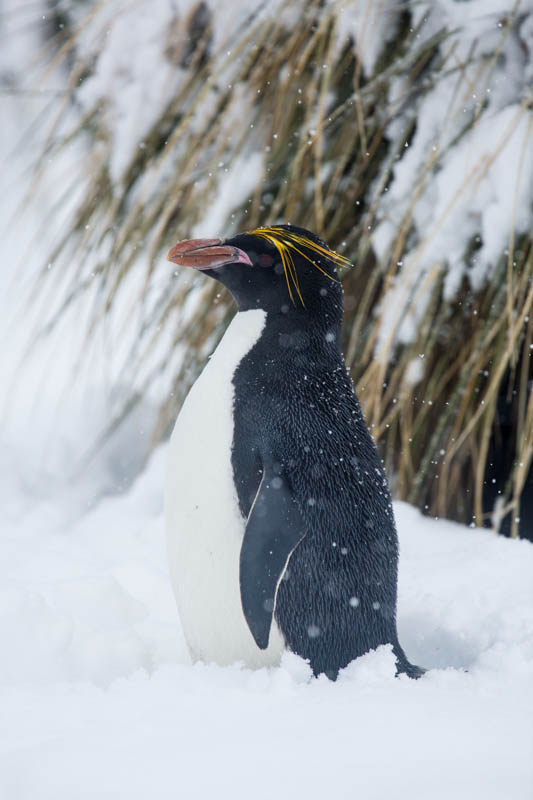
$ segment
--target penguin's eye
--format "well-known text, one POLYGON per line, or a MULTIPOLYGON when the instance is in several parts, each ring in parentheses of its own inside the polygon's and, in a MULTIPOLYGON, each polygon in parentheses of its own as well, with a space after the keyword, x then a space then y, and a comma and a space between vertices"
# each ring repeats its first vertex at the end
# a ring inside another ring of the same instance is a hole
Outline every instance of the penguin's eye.
POLYGON ((267 254, 261 254, 258 258, 258 262, 259 266, 268 268, 272 266, 273 262, 273 258, 267 254))

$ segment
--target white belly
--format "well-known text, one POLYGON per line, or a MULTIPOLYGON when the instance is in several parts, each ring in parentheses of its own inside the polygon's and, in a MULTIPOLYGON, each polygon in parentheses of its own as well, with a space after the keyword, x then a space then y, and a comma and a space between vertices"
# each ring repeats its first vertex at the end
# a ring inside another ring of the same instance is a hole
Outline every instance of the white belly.
POLYGON ((259 338, 265 322, 265 312, 258 310, 237 313, 210 360, 188 394, 175 425, 170 444, 165 497, 166 530, 170 572, 184 634, 193 658, 227 665, 239 660, 251 667, 278 664, 284 645, 279 629, 273 621, 268 649, 260 651, 251 635, 242 611, 239 583, 239 557, 246 521, 241 515, 233 479, 231 452, 233 437, 233 376, 238 364, 259 338))

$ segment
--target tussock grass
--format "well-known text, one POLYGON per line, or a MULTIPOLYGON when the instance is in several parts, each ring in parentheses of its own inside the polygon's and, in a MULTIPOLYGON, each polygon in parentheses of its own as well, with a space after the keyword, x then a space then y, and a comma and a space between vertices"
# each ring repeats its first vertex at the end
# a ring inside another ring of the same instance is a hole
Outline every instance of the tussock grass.
MULTIPOLYGON (((530 346, 533 340, 533 248, 530 234, 517 240, 510 229, 508 247, 490 281, 475 293, 466 279, 451 303, 442 292, 447 254, 434 252, 434 267, 414 279, 405 312, 430 296, 412 341, 399 344, 394 328, 375 358, 384 296, 395 281, 405 279, 401 266, 410 239, 415 202, 446 156, 446 147, 431 149, 387 255, 378 261, 372 243, 382 197, 393 177, 393 169, 417 127, 417 103, 445 77, 456 76, 456 96, 472 92, 471 78, 450 46, 443 57, 439 45, 454 35, 443 28, 419 44, 418 30, 412 28, 409 3, 398 5, 394 39, 387 43, 371 75, 365 75, 357 55, 365 41, 336 46, 339 4, 300 3, 300 25, 289 27, 274 14, 252 15, 219 52, 211 51, 213 17, 201 4, 185 19, 176 18, 173 36, 166 44, 166 57, 186 68, 186 76, 138 147, 118 184, 108 171, 113 143, 99 102, 87 109, 65 133, 65 116, 76 99, 77 86, 94 66, 77 60, 46 142, 46 159, 88 134, 91 140, 87 188, 48 261, 61 266, 68 287, 56 318, 96 279, 99 285, 90 334, 113 309, 132 271, 146 270, 136 300, 142 310, 135 346, 129 357, 139 377, 120 419, 160 374, 171 373, 172 390, 162 403, 153 443, 165 436, 189 388, 232 315, 231 299, 212 283, 181 279, 157 269, 169 245, 190 235, 218 190, 222 164, 229 165, 257 150, 265 155, 263 179, 226 222, 226 234, 286 220, 313 229, 356 266, 344 274, 346 301, 344 349, 368 421, 384 455, 395 493, 433 514, 480 524, 511 519, 511 535, 518 535, 521 496, 533 455, 533 398, 531 388, 530 346), (390 104, 388 90, 398 76, 406 78, 404 93, 390 104), (406 123, 391 139, 387 126, 401 113, 406 123), (419 358, 422 377, 414 384, 409 377, 411 363, 419 358), (495 473, 501 496, 488 498, 487 487, 495 473), (502 434, 501 415, 503 405, 511 422, 502 434), (507 464, 504 483, 495 460, 507 464), (194 314, 184 313, 194 291, 194 314), (86 268, 75 255, 84 251, 86 268), (153 302, 154 283, 160 290, 153 302)), ((460 190, 417 248, 420 257, 430 252, 435 235, 464 192, 469 190, 491 165, 474 161, 460 190)), ((478 59, 475 88, 487 85, 519 6, 515 3, 493 56, 478 59)), ((54 55, 54 65, 77 48, 74 30, 54 55)), ((476 126, 483 104, 456 137, 458 141, 476 126)), ((531 109, 525 101, 516 119, 528 115, 531 135, 531 109)), ((54 281, 61 270, 43 271, 43 281, 54 281)))

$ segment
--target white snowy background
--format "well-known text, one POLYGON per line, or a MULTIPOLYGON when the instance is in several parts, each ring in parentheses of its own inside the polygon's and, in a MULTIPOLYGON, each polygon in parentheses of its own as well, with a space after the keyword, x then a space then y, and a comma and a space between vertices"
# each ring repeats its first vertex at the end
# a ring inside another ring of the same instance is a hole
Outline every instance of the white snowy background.
MULTIPOLYGON (((35 290, 35 275, 63 221, 55 203, 66 181, 81 167, 71 154, 51 165, 47 179, 36 188, 31 165, 40 143, 39 116, 60 84, 60 73, 50 74, 41 93, 1 92, 0 312, 0 799, 135 798, 399 798, 529 800, 533 794, 533 545, 442 521, 429 520, 404 503, 395 506, 400 536, 399 632, 409 659, 430 669, 421 680, 395 679, 391 650, 385 646, 351 664, 335 683, 311 679, 307 665, 289 654, 278 669, 258 670, 189 663, 168 579, 163 533, 162 500, 165 448, 161 446, 135 478, 146 453, 152 416, 150 397, 96 455, 90 447, 107 422, 108 408, 117 389, 109 341, 103 333, 85 341, 83 309, 77 308, 50 337, 36 340, 36 318, 51 289, 35 290)), ((24 63, 26 88, 37 85, 37 2, 29 17, 12 12, 25 4, 4 5, 0 66, 4 76, 24 63)), ((129 147, 127 127, 136 120, 122 118, 114 130, 129 147)), ((136 33, 150 39, 149 14, 136 33)), ((460 5, 441 2, 444 11, 460 5)))

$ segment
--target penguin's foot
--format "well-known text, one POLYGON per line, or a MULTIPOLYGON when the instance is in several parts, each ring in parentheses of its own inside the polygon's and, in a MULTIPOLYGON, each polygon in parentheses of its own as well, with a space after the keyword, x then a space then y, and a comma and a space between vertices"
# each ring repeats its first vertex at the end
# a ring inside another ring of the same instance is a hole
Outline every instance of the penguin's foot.
POLYGON ((411 664, 408 660, 401 646, 397 643, 396 645, 393 645, 393 651, 396 657, 396 664, 397 666, 396 677, 402 674, 404 674, 413 679, 417 679, 424 675, 426 671, 424 668, 411 664))
POLYGON ((396 677, 402 674, 406 674, 409 678, 413 679, 417 679, 426 673, 427 670, 419 666, 410 664, 409 662, 405 662, 401 664, 397 661, 397 667, 396 677))

